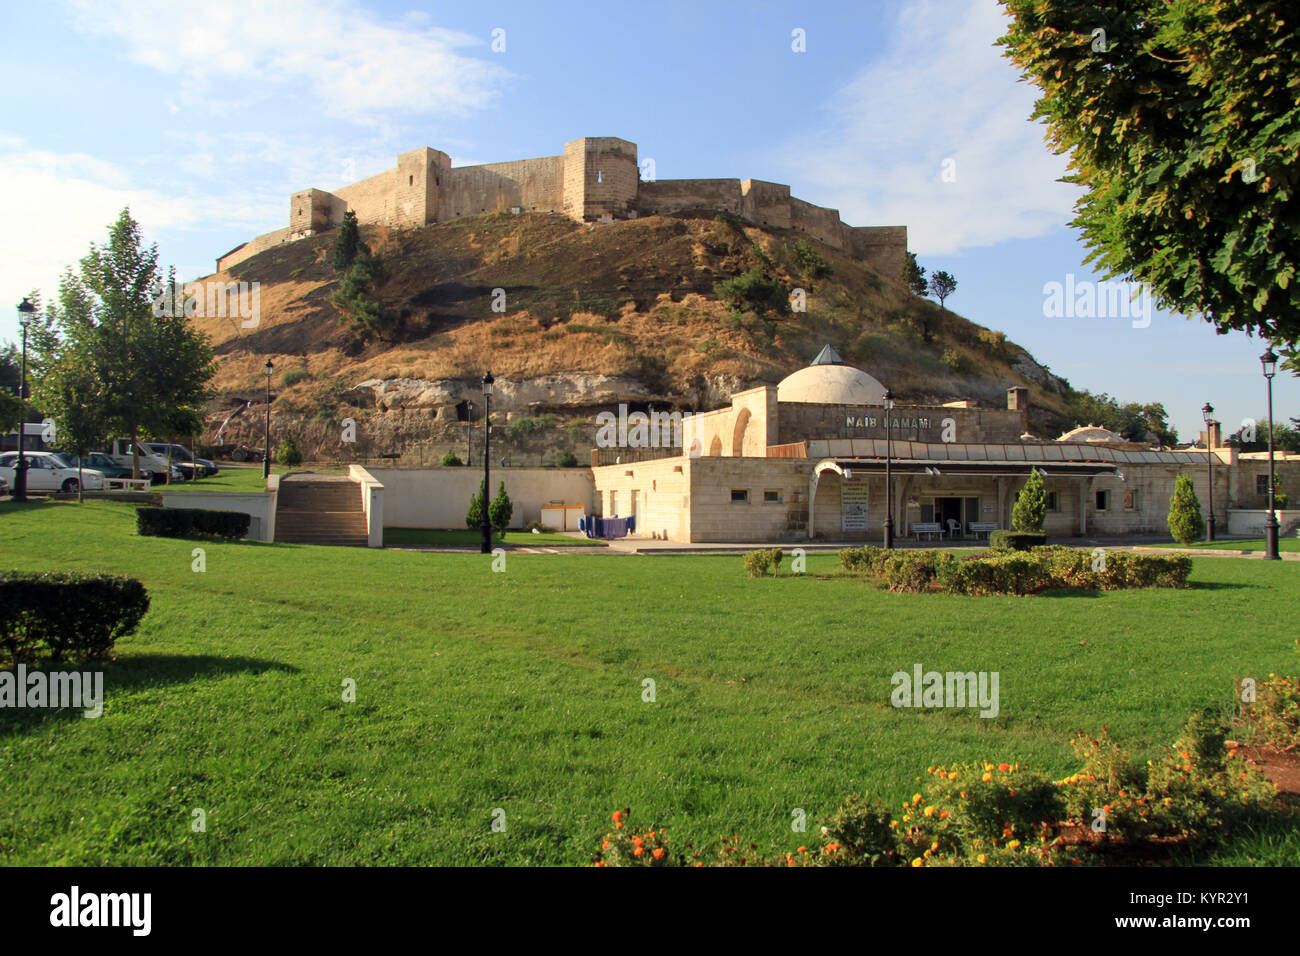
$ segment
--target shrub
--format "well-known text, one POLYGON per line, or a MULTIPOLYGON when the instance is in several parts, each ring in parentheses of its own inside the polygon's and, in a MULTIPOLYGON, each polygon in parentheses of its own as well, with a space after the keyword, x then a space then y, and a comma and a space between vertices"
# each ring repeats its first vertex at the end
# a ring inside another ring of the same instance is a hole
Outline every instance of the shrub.
POLYGON ((133 632, 151 605, 146 590, 139 580, 122 577, 61 572, 29 572, 0 571, 0 600, 5 611, 0 617, 0 645, 10 665, 47 663, 78 665, 108 656, 117 639, 133 632))
POLYGON ((578 466, 578 460, 573 451, 566 449, 557 455, 556 463, 557 467, 562 467, 566 468, 578 466))
MULTIPOLYGON (((1243 708, 1243 717, 1253 732, 1252 743, 1273 748, 1283 752, 1290 752, 1300 748, 1300 680, 1294 677, 1271 675, 1269 679, 1259 684, 1255 701, 1243 708)), ((1300 650, 1300 640, 1296 647, 1300 650)))
POLYGON ((1167 521, 1171 534, 1176 540, 1185 545, 1198 539, 1204 534, 1204 524, 1201 514, 1199 502, 1190 479, 1183 474, 1177 477, 1174 493, 1171 499, 1167 521))
POLYGON ((836 865, 873 867, 898 865, 898 845, 890 813, 880 802, 863 797, 850 797, 841 804, 823 828, 823 853, 818 861, 823 865, 836 865))
POLYGON ((795 262, 801 274, 808 279, 815 280, 830 275, 832 271, 831 267, 809 242, 801 238, 796 240, 793 246, 793 254, 795 262))
POLYGON ((596 867, 617 866, 682 866, 686 862, 671 849, 662 828, 644 830, 640 828, 628 829, 627 825, 630 815, 630 808, 612 813, 614 829, 603 836, 600 850, 593 862, 596 867))
POLYGON ((930 582, 935 578, 936 564, 939 559, 939 553, 933 550, 921 551, 892 551, 881 561, 881 572, 890 590, 911 593, 920 593, 928 590, 930 582))
POLYGON ((880 575, 884 559, 891 553, 882 548, 871 546, 863 546, 856 548, 848 548, 840 550, 839 556, 842 567, 848 571, 858 573, 868 573, 874 575, 880 575))
POLYGON ((204 537, 214 537, 238 540, 247 536, 251 523, 251 516, 243 512, 197 509, 159 508, 142 507, 137 510, 137 531, 138 535, 181 538, 204 537))
POLYGON ((292 369, 287 371, 281 376, 281 388, 288 388, 300 382, 311 378, 310 373, 302 369, 292 369))
POLYGON ((1026 551, 1046 544, 1046 535, 1040 532, 1034 533, 1016 532, 1004 530, 998 530, 990 533, 989 539, 991 548, 995 550, 1017 550, 1026 551))
POLYGON ((301 466, 303 459, 303 454, 293 434, 289 432, 285 436, 276 452, 277 460, 282 464, 290 468, 301 466))
POLYGON ((765 576, 772 563, 771 553, 767 548, 746 552, 743 558, 745 568, 751 578, 765 576))
POLYGON ((463 462, 459 458, 453 451, 448 451, 443 457, 440 464, 445 467, 459 467, 463 466, 463 462))
POLYGON ((1036 469, 1031 471, 1030 476, 1021 490, 1013 507, 1012 522, 1015 530, 1024 533, 1042 533, 1046 510, 1046 496, 1041 475, 1036 469))
POLYGON ((788 298, 786 292, 779 283, 765 278, 761 269, 755 268, 743 274, 715 284, 714 292, 718 299, 722 301, 734 312, 744 312, 748 306, 759 311, 767 309, 780 313, 788 310, 788 298))
POLYGON ((969 368, 970 364, 965 355, 952 348, 946 348, 940 356, 940 362, 955 372, 960 373, 966 372, 969 368))
POLYGON ((486 495, 485 482, 481 481, 479 491, 472 496, 466 517, 467 527, 471 529, 479 529, 482 523, 484 500, 486 495))

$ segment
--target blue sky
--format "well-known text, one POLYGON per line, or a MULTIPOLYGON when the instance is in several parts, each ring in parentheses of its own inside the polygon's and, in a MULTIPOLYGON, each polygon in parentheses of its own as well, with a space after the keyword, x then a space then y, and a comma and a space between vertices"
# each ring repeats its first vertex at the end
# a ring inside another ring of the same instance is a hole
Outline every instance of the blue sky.
MULTIPOLYGON (((960 283, 948 306, 977 322, 1005 332, 1073 385, 1131 400, 1164 402, 1184 440, 1194 438, 1207 399, 1230 431, 1245 417, 1265 414, 1260 341, 1238 333, 1219 337, 1204 323, 1157 313, 1145 329, 1123 318, 1046 318, 1043 285, 1101 278, 1082 265, 1085 251, 1067 225, 1076 188, 1056 181, 1066 166, 1043 145, 1041 128, 1028 121, 1035 93, 992 45, 1004 22, 994 0, 814 2, 435 3, 190 0, 186 3, 50 0, 22 6, 6 1, 0 48, 0 172, 10 217, 0 241, 0 302, 15 304, 34 286, 52 294, 61 270, 81 257, 125 204, 187 279, 210 273, 216 257, 256 234, 287 225, 289 193, 310 186, 328 189, 392 167, 397 153, 425 145, 443 149, 460 165, 554 154, 577 136, 612 135, 635 141, 660 178, 751 177, 789 183, 798 197, 837 209, 850 225, 908 225, 910 245, 927 269, 948 269, 960 283), (803 30, 806 51, 792 50, 794 30, 803 30), (492 50, 495 29, 504 30, 504 51, 492 50)), ((1300 381, 1284 373, 1274 382, 1278 419, 1300 414, 1300 381)), ((16 339, 15 312, 0 309, 0 338, 16 339)))

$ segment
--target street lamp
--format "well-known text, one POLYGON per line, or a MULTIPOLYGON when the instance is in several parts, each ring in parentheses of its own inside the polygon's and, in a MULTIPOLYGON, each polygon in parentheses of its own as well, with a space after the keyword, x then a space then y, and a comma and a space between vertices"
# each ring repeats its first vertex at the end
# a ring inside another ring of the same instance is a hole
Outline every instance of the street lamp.
POLYGON ((28 329, 36 314, 36 307, 25 297, 17 308, 19 324, 22 330, 22 354, 19 387, 20 413, 17 431, 18 457, 15 470, 15 483, 12 500, 16 502, 27 502, 27 476, 28 464, 25 459, 24 450, 26 411, 26 353, 28 329))
POLYGON ((1215 520, 1213 498, 1213 484, 1214 480, 1213 467, 1213 441, 1212 437, 1213 407, 1208 402, 1202 407, 1203 419, 1206 425, 1206 433, 1208 476, 1208 501, 1207 542, 1215 542, 1215 520))
POLYGON ((467 436, 467 457, 465 463, 466 467, 472 467, 472 415, 474 406, 472 401, 467 401, 467 418, 466 422, 467 436))
POLYGON ((892 455, 892 411, 894 404, 892 392, 887 389, 883 396, 886 413, 887 450, 886 459, 885 477, 886 491, 886 513, 884 523, 884 549, 893 549, 893 531, 891 463, 892 455))
POLYGON ((270 440, 269 429, 270 424, 271 380, 273 369, 273 362, 269 358, 264 367, 264 372, 266 376, 266 405, 264 439, 263 474, 264 480, 269 478, 270 468, 270 449, 269 444, 270 440))
POLYGON ((1278 356, 1269 347, 1260 359, 1267 383, 1268 447, 1268 512, 1265 524, 1266 551, 1265 559, 1280 560, 1278 549, 1278 535, 1279 527, 1274 508, 1275 504, 1274 493, 1275 484, 1274 459, 1272 388, 1272 380, 1275 374, 1278 356))
POLYGON ((482 391, 484 398, 485 416, 483 452, 484 467, 483 490, 480 527, 481 531, 481 554, 490 554, 492 550, 491 543, 491 528, 489 512, 490 477, 490 399, 493 392, 494 378, 489 370, 482 378, 482 391))

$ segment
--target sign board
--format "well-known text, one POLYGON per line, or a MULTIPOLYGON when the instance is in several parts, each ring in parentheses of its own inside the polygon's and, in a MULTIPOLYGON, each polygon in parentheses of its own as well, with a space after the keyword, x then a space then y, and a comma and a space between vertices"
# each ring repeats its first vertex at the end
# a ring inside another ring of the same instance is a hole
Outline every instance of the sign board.
POLYGON ((841 483, 841 496, 842 530, 847 531, 866 531, 868 527, 868 483, 864 480, 846 480, 841 483))

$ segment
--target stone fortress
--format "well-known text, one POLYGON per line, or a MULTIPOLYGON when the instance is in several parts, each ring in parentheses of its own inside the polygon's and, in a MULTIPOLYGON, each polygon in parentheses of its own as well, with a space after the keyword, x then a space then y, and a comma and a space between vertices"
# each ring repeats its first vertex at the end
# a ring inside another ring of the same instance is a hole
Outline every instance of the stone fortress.
POLYGON ((509 212, 560 213, 578 222, 608 222, 645 215, 669 215, 690 211, 726 212, 758 225, 795 230, 862 260, 886 276, 899 277, 902 273, 907 245, 906 226, 853 227, 842 222, 837 210, 820 207, 791 196, 789 185, 752 179, 642 180, 636 143, 613 137, 586 137, 566 143, 562 155, 453 168, 446 153, 426 147, 400 154, 395 168, 330 192, 312 188, 291 195, 288 226, 255 238, 217 259, 219 272, 269 248, 339 226, 346 210, 353 209, 360 223, 404 228, 417 227, 472 215, 509 212))

